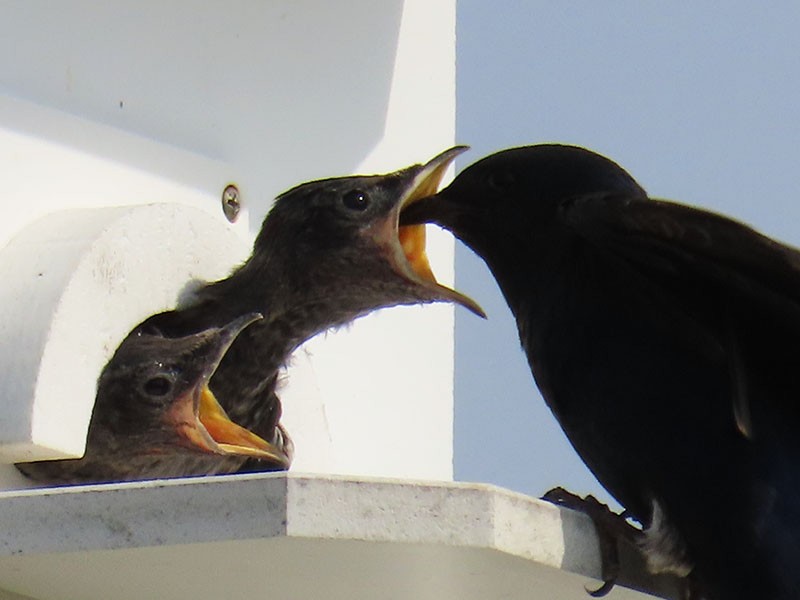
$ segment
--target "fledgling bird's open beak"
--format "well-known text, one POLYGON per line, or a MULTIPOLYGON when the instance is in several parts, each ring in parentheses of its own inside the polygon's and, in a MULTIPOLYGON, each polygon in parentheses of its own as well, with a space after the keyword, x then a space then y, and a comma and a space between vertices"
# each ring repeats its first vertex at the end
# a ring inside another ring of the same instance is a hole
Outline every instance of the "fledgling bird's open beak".
POLYGON ((401 213, 417 201, 436 194, 447 170, 457 156, 468 149, 468 146, 456 146, 441 153, 424 165, 415 173, 392 215, 390 225, 396 233, 397 244, 390 248, 394 255, 389 258, 397 269, 414 282, 435 292, 437 296, 460 304, 479 316, 486 318, 485 312, 476 302, 467 296, 438 283, 432 271, 426 252, 426 230, 424 224, 400 225, 401 213))
POLYGON ((177 430, 190 446, 212 454, 246 456, 269 461, 286 468, 290 465, 291 458, 286 449, 279 448, 250 431, 232 422, 209 388, 208 383, 228 349, 241 331, 253 322, 263 317, 257 313, 251 313, 237 319, 218 331, 215 337, 209 339, 205 348, 207 365, 197 383, 175 400, 166 417, 169 424, 177 430))

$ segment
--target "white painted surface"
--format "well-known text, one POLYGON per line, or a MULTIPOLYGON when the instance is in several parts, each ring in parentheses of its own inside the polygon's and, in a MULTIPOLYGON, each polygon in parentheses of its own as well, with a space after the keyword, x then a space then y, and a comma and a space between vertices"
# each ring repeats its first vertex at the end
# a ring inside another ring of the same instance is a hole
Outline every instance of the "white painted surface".
MULTIPOLYGON (((5 528, 0 544, 0 580, 4 590, 46 600, 162 598, 166 600, 201 597, 250 598, 267 596, 274 598, 461 600, 497 598, 584 600, 584 585, 596 585, 600 565, 593 525, 585 516, 493 486, 446 483, 421 483, 284 474, 258 474, 0 494, 0 516, 5 528)), ((647 596, 618 586, 610 598, 633 599, 647 596)), ((669 580, 644 579, 644 589, 670 590, 669 580)), ((635 565, 623 560, 623 571, 627 579, 638 577, 635 565)))
MULTIPOLYGON (((168 141, 149 138, 92 120, 91 115, 76 115, 60 107, 54 108, 26 100, 13 88, 0 86, 0 179, 3 193, 0 202, 4 216, 0 224, 0 244, 4 244, 24 226, 55 210, 161 203, 178 203, 201 209, 227 224, 221 212, 220 200, 223 189, 230 182, 242 183, 236 165, 169 145, 168 141)), ((233 229, 244 237, 248 236, 248 202, 233 229)), ((10 57, 0 57, 0 79, 4 73, 2 62, 10 57)), ((8 22, 2 21, 0 31, 8 22)))
MULTIPOLYGON (((251 238, 275 195, 303 180, 361 172, 384 172, 426 160, 453 143, 455 91, 455 5, 451 0, 326 3, 309 0, 254 3, 120 2, 102 6, 87 0, 65 4, 0 2, 0 116, 1 244, 41 216, 56 210, 160 202, 191 204, 222 220, 218 197, 227 182, 235 181, 241 189, 245 215, 235 229, 251 238)), ((387 310, 311 342, 294 359, 283 394, 286 424, 297 443, 296 467, 302 470, 447 480, 452 478, 453 308, 437 307, 387 310)), ((434 233, 429 244, 434 269, 444 282, 452 281, 453 240, 434 233)), ((87 407, 86 390, 61 390, 62 402, 87 407)), ((61 339, 62 351, 76 352, 71 340, 61 339)))

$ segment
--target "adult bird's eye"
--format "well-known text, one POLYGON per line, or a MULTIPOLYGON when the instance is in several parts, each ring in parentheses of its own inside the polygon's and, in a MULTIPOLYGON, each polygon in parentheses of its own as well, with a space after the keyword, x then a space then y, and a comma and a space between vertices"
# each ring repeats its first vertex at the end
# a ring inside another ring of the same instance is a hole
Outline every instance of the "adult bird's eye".
POLYGON ((344 194, 342 201, 345 207, 352 210, 363 211, 368 207, 370 201, 368 196, 365 192, 358 190, 354 190, 344 194))
POLYGON ((487 180, 488 185, 494 189, 500 191, 504 191, 510 188, 517 182, 513 172, 506 170, 499 170, 489 173, 487 180))
POLYGON ((157 397, 163 396, 170 392, 172 388, 172 382, 169 378, 162 376, 156 376, 146 381, 144 385, 144 391, 149 395, 157 397))

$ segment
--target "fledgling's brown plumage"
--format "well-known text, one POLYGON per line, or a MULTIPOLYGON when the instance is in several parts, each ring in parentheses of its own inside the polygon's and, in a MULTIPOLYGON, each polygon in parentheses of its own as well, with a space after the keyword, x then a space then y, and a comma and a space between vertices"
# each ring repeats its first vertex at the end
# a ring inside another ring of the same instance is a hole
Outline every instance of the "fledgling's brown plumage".
MULTIPOLYGON (((17 464, 18 469, 32 479, 49 484, 101 483, 221 473, 241 464, 245 457, 216 443, 200 422, 198 411, 203 389, 235 337, 260 315, 243 315, 221 328, 211 327, 199 333, 179 338, 133 333, 125 339, 99 377, 96 399, 88 431, 85 455, 79 459, 54 460, 17 464)), ((288 457, 281 457, 279 449, 263 444, 262 448, 274 452, 273 459, 288 465, 288 457)))
MULTIPOLYGON (((465 148, 459 147, 444 152, 424 165, 416 165, 385 175, 340 177, 304 183, 280 195, 264 221, 250 258, 227 279, 200 288, 190 306, 151 317, 139 330, 167 336, 186 335, 256 310, 265 317, 242 333, 225 356, 211 382, 211 389, 233 420, 279 446, 288 443, 287 434, 278 426, 281 410, 276 387, 279 372, 297 346, 319 333, 345 324, 376 309, 395 305, 454 300, 480 313, 475 302, 436 283, 431 277, 417 272, 404 254, 397 226, 401 209, 416 198, 434 192, 449 163, 465 148)), ((266 470, 274 467, 264 461, 250 461, 246 470, 266 470)))

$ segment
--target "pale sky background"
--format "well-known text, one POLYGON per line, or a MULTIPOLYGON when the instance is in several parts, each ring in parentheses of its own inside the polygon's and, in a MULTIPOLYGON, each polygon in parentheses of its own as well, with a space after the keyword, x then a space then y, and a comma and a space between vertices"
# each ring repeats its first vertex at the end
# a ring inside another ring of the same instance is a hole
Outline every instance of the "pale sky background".
MULTIPOLYGON (((511 146, 554 141, 583 145, 611 157, 629 171, 651 195, 722 211, 794 246, 800 245, 800 195, 797 190, 800 158, 800 3, 776 2, 761 5, 744 2, 500 2, 458 0, 458 85, 457 140, 473 147, 457 164, 458 170, 492 152, 511 146)), ((456 479, 491 482, 537 496, 557 484, 582 493, 596 493, 601 489, 571 449, 534 386, 511 316, 485 265, 461 245, 457 251, 457 288, 479 300, 490 318, 483 322, 464 310, 457 311, 456 399, 456 479)))

